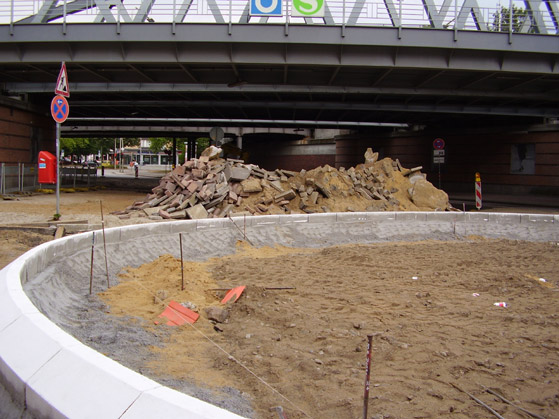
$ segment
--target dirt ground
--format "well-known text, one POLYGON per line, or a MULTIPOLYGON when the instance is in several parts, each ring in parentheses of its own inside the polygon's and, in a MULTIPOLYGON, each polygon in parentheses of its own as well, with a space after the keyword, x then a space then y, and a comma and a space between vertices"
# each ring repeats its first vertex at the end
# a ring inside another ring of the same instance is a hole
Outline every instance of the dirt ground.
MULTIPOLYGON (((22 195, 12 200, 0 200, 0 269, 22 254, 34 247, 53 238, 51 235, 35 232, 30 228, 25 231, 3 229, 2 226, 23 225, 32 227, 38 223, 45 223, 52 219, 56 211, 56 196, 52 194, 36 194, 32 195, 22 195)), ((128 222, 144 222, 148 220, 135 217, 129 220, 122 220, 109 213, 120 210, 145 197, 144 193, 118 191, 101 190, 97 191, 66 193, 60 193, 60 203, 61 221, 87 220, 91 224, 101 224, 101 201, 103 206, 104 219, 107 227, 122 225, 128 222)))
POLYGON ((162 346, 152 348, 153 356, 146 360, 145 369, 152 377, 181 379, 216 389, 235 386, 250 400, 258 418, 278 418, 278 414, 269 408, 282 405, 288 418, 362 418, 367 336, 373 334, 369 418, 486 418, 492 415, 453 384, 477 397, 507 418, 527 416, 484 390, 485 386, 525 409, 548 418, 559 418, 559 338, 557 334, 559 323, 559 248, 556 244, 470 238, 464 241, 353 245, 320 249, 254 248, 241 244, 236 255, 185 265, 185 291, 181 291, 180 261, 168 255, 138 268, 130 268, 121 274, 121 283, 99 296, 109 305, 111 314, 138 317, 146 329, 169 328, 173 330, 162 346), (193 326, 154 325, 170 300, 193 303, 202 316, 193 326), (209 322, 203 309, 218 305, 225 292, 210 289, 247 285, 247 289, 236 303, 226 305, 231 315, 225 323, 209 322), (269 290, 265 287, 291 287, 295 289, 269 290), (507 302, 507 308, 493 305, 498 302, 507 302))
MULTIPOLYGON (((162 337, 161 345, 153 347, 140 372, 160 381, 185 380, 221 393, 226 388, 235 387, 251 402, 255 418, 278 418, 278 414, 269 408, 282 405, 288 418, 362 418, 367 336, 373 334, 370 399, 368 404, 369 418, 485 418, 493 416, 453 384, 478 398, 507 418, 526 417, 521 411, 483 390, 486 386, 521 407, 546 418, 559 418, 559 246, 555 243, 533 243, 472 237, 464 241, 404 243, 341 246, 321 249, 253 248, 241 242, 235 255, 199 263, 185 262, 185 291, 180 291, 180 261, 166 255, 138 268, 129 268, 121 273, 121 283, 98 296, 110 306, 110 315, 124 316, 162 337), (201 316, 194 326, 171 327, 154 323, 170 300, 193 303, 201 316), (219 305, 225 291, 211 291, 240 285, 248 286, 237 303, 228 304, 229 318, 222 324, 208 321, 204 308, 219 305), (507 307, 494 306, 495 302, 507 302, 507 307), (293 288, 274 291, 265 287, 293 288)), ((103 201, 108 226, 145 220, 122 220, 107 213, 120 210, 146 195, 137 193, 100 191, 60 195, 62 219, 100 221, 99 199, 103 201)), ((53 195, 39 195, 14 201, 0 201, 0 224, 43 222, 52 217, 55 203, 53 195)), ((51 237, 39 234, 0 229, 0 267, 30 248, 51 237)))

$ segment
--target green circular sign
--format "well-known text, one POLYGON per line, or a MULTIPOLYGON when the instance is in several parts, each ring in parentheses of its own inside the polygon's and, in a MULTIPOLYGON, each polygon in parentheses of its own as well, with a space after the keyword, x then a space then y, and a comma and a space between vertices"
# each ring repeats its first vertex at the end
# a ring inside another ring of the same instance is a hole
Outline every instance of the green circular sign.
POLYGON ((324 0, 293 0, 293 6, 298 13, 305 16, 311 16, 316 14, 321 11, 324 5, 324 0))

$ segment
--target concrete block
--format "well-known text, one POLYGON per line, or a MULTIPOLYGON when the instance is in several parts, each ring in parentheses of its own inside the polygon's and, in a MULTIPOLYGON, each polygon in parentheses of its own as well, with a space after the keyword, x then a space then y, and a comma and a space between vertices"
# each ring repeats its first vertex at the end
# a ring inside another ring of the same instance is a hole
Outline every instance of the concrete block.
POLYGON ((186 218, 186 210, 180 210, 178 211, 174 211, 170 216, 171 219, 182 219, 186 218))
POLYGON ((20 278, 21 266, 24 264, 20 264, 13 266, 10 264, 0 272, 0 331, 4 329, 10 324, 22 315, 39 312, 26 295, 21 287, 20 278))
POLYGON ((196 227, 197 230, 208 229, 226 229, 230 228, 231 221, 227 219, 221 218, 214 218, 212 219, 207 219, 197 220, 196 227))
POLYGON ((197 222, 192 220, 185 220, 183 221, 177 221, 173 223, 173 231, 175 234, 182 233, 191 233, 196 231, 197 226, 197 222))
POLYGON ((444 212, 435 211, 431 212, 424 212, 426 221, 431 221, 452 222, 461 222, 465 221, 465 214, 467 213, 461 212, 444 212))
POLYGON ((150 235, 165 234, 171 234, 172 231, 171 226, 171 222, 167 222, 163 223, 151 223, 147 224, 133 225, 121 227, 121 239, 123 242, 131 240, 140 241, 145 237, 150 235))
POLYGON ((395 217, 396 221, 426 221, 426 213, 424 212, 413 212, 409 211, 411 212, 397 212, 395 213, 396 219, 395 217))
POLYGON ((308 217, 308 222, 311 223, 335 223, 336 221, 336 213, 319 213, 315 214, 310 214, 308 217))
POLYGON ((465 221, 474 223, 479 222, 477 223, 484 222, 488 222, 489 220, 489 213, 473 212, 467 212, 465 215, 465 221))
POLYGON ((6 382, 19 394, 24 392, 25 384, 40 368, 62 348, 80 344, 77 340, 65 333, 40 313, 22 315, 0 332, 0 352, 2 360, 0 371, 6 382))
POLYGON ((274 197, 275 202, 278 202, 284 200, 291 200, 295 198, 296 196, 296 192, 291 189, 276 195, 274 197))
POLYGON ((521 214, 521 223, 553 223, 554 221, 555 216, 551 214, 521 214))
POLYGON ((13 322, 22 315, 22 312, 16 301, 13 300, 6 280, 6 269, 3 269, 0 273, 0 333, 13 322))
POLYGON ((160 387, 160 385, 126 368, 114 361, 83 345, 63 349, 58 352, 36 372, 28 382, 26 397, 27 407, 31 413, 39 417, 102 418, 113 418, 120 417, 137 398, 145 391, 160 387))
POLYGON ((521 218, 520 214, 508 213, 492 213, 489 217, 489 221, 492 222, 503 224, 520 224, 521 220, 521 218))
POLYGON ((105 240, 107 244, 107 245, 115 243, 118 243, 120 240, 120 229, 118 228, 105 228, 105 240))
POLYGON ((372 222, 381 222, 379 223, 390 221, 395 221, 396 219, 396 213, 394 212, 388 212, 384 211, 386 212, 371 212, 367 213, 367 219, 372 222))
POLYGON ((291 215, 287 215, 280 217, 280 224, 305 223, 308 223, 309 219, 309 215, 307 214, 289 214, 291 215))
POLYGON ((258 225, 279 224, 280 222, 280 217, 282 216, 276 215, 270 215, 266 216, 262 216, 258 217, 255 219, 253 224, 254 226, 258 225))
POLYGON ((240 182, 246 179, 250 176, 251 172, 251 170, 247 168, 243 167, 235 166, 232 167, 228 166, 224 169, 224 172, 226 177, 229 181, 240 182))
POLYGON ((354 212, 348 213, 350 212, 346 213, 338 213, 337 216, 337 222, 347 222, 364 221, 368 221, 368 213, 358 212, 354 212))
POLYGON ((144 392, 124 414, 121 419, 137 419, 170 418, 209 419, 219 418, 222 419, 239 419, 242 417, 235 414, 197 399, 167 388, 160 387, 155 389, 144 392))
POLYGON ((202 204, 198 204, 192 207, 191 207, 186 210, 189 218, 192 219, 204 219, 208 217, 208 213, 207 211, 202 204))

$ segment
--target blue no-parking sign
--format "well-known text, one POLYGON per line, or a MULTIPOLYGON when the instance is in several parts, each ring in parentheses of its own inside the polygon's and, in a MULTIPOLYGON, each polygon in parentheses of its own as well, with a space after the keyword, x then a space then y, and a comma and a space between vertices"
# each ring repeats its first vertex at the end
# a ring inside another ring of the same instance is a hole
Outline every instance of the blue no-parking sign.
POLYGON ((282 16, 282 0, 250 0, 250 16, 282 16))

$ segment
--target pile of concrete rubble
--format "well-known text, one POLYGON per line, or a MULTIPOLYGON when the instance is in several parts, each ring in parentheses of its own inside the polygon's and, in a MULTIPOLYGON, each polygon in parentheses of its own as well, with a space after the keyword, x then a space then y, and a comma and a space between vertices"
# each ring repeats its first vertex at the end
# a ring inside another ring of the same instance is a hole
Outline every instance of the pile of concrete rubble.
POLYGON ((160 182, 144 200, 137 202, 117 214, 124 218, 133 213, 153 219, 195 219, 230 216, 355 211, 404 211, 408 210, 441 211, 452 209, 445 192, 434 187, 421 172, 421 167, 409 169, 403 168, 398 160, 387 158, 378 161, 378 154, 369 149, 365 154, 365 163, 348 169, 336 169, 327 165, 312 170, 296 172, 278 169, 269 172, 253 164, 247 164, 240 160, 219 158, 220 149, 211 146, 197 159, 188 161, 163 177, 160 182))

